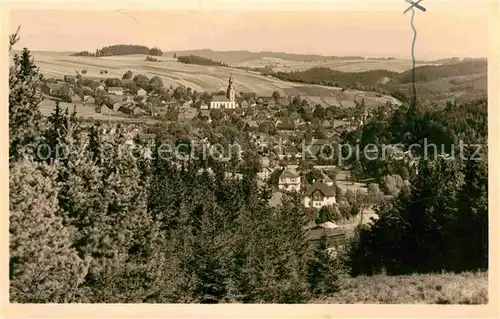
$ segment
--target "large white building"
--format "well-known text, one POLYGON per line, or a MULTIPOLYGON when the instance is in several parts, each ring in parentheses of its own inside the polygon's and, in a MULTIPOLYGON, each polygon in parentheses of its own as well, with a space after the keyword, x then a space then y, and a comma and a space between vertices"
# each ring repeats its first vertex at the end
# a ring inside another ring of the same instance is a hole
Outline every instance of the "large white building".
POLYGON ((229 83, 228 87, 226 91, 226 95, 217 95, 213 96, 211 101, 210 104, 210 109, 235 109, 236 107, 235 92, 232 81, 232 77, 230 75, 229 79, 229 83))

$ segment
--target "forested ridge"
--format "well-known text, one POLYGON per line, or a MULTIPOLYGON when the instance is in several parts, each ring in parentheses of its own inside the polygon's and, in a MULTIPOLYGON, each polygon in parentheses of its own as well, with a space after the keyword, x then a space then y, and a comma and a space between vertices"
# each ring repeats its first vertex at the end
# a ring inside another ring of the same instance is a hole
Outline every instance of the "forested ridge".
POLYGON ((200 65, 215 66, 219 66, 228 67, 228 65, 227 64, 212 60, 212 59, 202 57, 193 55, 188 55, 190 56, 178 56, 177 59, 179 62, 187 64, 195 64, 200 65))
POLYGON ((147 46, 137 45, 130 45, 121 44, 115 45, 106 46, 100 49, 98 49, 94 52, 85 51, 79 52, 72 54, 74 56, 94 56, 98 57, 103 56, 115 56, 135 54, 140 54, 156 56, 162 56, 163 52, 157 47, 149 48, 147 46))
MULTIPOLYGON (((316 67, 304 71, 286 72, 278 72, 259 70, 283 80, 311 84, 318 84, 330 86, 351 87, 356 87, 361 89, 388 88, 392 85, 397 84, 406 84, 411 83, 412 77, 412 69, 401 73, 385 70, 375 70, 360 72, 344 72, 324 67, 316 67), (382 80, 387 77, 391 82, 386 85, 382 80)), ((455 76, 471 75, 483 73, 487 71, 487 62, 482 60, 468 60, 436 66, 434 65, 415 67, 415 78, 416 82, 427 82, 455 76)))

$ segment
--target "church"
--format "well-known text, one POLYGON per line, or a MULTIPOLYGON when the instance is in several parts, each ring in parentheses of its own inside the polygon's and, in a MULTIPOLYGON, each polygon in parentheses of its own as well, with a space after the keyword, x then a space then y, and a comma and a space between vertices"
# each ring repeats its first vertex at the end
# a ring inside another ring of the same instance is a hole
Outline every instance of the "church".
POLYGON ((210 109, 236 109, 235 91, 233 86, 232 77, 231 75, 229 78, 229 83, 228 87, 226 91, 226 95, 216 95, 212 97, 210 104, 210 109))

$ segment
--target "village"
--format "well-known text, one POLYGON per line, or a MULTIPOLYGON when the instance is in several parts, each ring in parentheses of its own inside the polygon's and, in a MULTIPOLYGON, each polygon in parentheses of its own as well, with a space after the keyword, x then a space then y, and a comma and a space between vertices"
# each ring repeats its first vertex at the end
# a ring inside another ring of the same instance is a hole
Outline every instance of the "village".
MULTIPOLYGON (((98 114, 119 114, 135 120, 150 119, 166 123, 172 127, 186 125, 185 134, 171 137, 172 144, 181 139, 194 145, 211 147, 219 142, 223 145, 240 144, 256 153, 260 160, 258 177, 260 185, 271 185, 274 190, 269 204, 275 207, 281 205, 283 194, 296 193, 301 195, 304 207, 317 215, 320 210, 329 212, 324 219, 310 224, 313 239, 318 239, 326 233, 331 238, 331 245, 342 243, 347 230, 352 230, 352 226, 370 221, 370 217, 377 218, 370 208, 379 201, 392 197, 391 191, 382 192, 377 183, 368 187, 367 181, 356 181, 351 175, 351 165, 341 165, 337 154, 333 154, 331 146, 340 144, 342 135, 356 130, 378 110, 383 109, 387 110, 395 106, 389 103, 376 109, 364 107, 364 101, 356 101, 356 107, 345 109, 331 107, 326 109, 320 105, 312 106, 299 96, 282 96, 277 90, 268 96, 259 96, 253 92, 235 92, 233 77, 229 73, 227 89, 216 92, 197 92, 182 86, 165 88, 159 76, 149 79, 143 75, 134 75, 128 70, 122 78, 106 78, 104 70, 101 77, 85 75, 86 69, 76 75, 66 75, 61 79, 47 79, 41 87, 42 92, 47 99, 77 105, 77 112, 91 108, 98 114)), ((153 141, 155 136, 146 134, 141 138, 153 141)), ((227 173, 231 177, 240 178, 243 174, 227 173)), ((137 136, 130 136, 132 142, 137 136)))

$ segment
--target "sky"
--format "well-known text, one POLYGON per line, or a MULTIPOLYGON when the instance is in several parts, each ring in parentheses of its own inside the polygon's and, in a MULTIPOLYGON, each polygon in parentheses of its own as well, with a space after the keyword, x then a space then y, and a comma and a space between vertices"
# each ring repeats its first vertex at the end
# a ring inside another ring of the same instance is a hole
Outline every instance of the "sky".
MULTIPOLYGON (((400 0, 397 5, 393 2, 390 10, 364 11, 357 8, 350 11, 257 11, 179 10, 126 10, 19 10, 11 11, 10 18, 11 33, 21 24, 19 47, 27 47, 31 50, 68 51, 91 51, 111 44, 133 44, 159 47, 164 51, 174 51, 198 49, 228 50, 272 51, 334 55, 388 56, 410 58, 413 31, 410 26, 411 11, 406 14, 402 13, 409 5, 400 0)), ((414 23, 418 33, 415 50, 417 59, 433 59, 451 57, 483 57, 488 55, 488 13, 489 7, 487 2, 471 0, 453 4, 444 2, 421 2, 427 11, 416 10, 414 23)))

